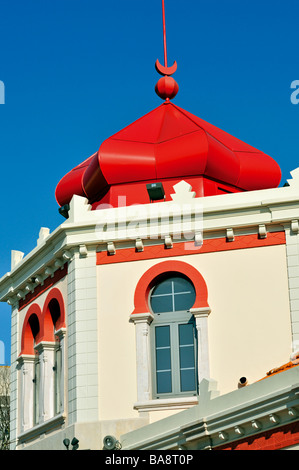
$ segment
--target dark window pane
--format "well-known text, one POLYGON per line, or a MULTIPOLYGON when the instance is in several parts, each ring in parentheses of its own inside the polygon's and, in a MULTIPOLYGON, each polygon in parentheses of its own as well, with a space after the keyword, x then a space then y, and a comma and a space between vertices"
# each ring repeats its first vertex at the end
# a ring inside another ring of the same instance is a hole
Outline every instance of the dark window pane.
POLYGON ((180 365, 181 369, 186 368, 194 368, 195 364, 194 353, 194 346, 192 345, 190 346, 181 346, 180 349, 180 365))
POLYGON ((170 371, 171 367, 171 361, 170 348, 158 348, 156 351, 156 366, 157 372, 159 371, 163 371, 167 370, 170 371))
POLYGON ((179 325, 179 344, 182 345, 189 345, 194 343, 194 327, 192 323, 187 323, 189 324, 183 324, 179 325))
POLYGON ((171 278, 167 278, 169 279, 164 280, 158 284, 157 285, 153 290, 152 295, 171 294, 172 292, 172 285, 171 278))
POLYGON ((175 311, 178 311, 187 310, 192 307, 195 301, 195 295, 194 293, 190 293, 188 294, 175 294, 174 298, 175 304, 175 311))
POLYGON ((157 393, 169 393, 172 391, 171 376, 171 360, 170 337, 170 326, 162 326, 160 327, 156 327, 155 331, 156 339, 156 366, 157 388, 157 393))
POLYGON ((151 302, 151 307, 154 313, 182 311, 187 310, 192 307, 195 301, 195 290, 193 284, 186 278, 179 276, 174 276, 160 282, 152 291, 150 302, 151 302))
POLYGON ((173 311, 173 303, 172 296, 170 295, 165 295, 161 296, 153 297, 151 299, 151 307, 154 313, 171 312, 173 311))
POLYGON ((162 372, 157 372, 157 393, 171 393, 172 391, 171 376, 171 372, 165 371, 162 372))
POLYGON ((168 326, 158 326, 160 327, 156 327, 155 331, 156 341, 156 348, 161 347, 166 347, 170 346, 170 327, 168 326))
POLYGON ((185 324, 179 325, 179 343, 180 367, 181 391, 191 391, 195 390, 196 386, 195 377, 195 362, 194 339, 194 335, 193 324, 189 323, 190 324, 185 324))
POLYGON ((190 292, 194 291, 194 288, 190 281, 182 277, 173 277, 172 279, 174 283, 174 291, 175 293, 186 292, 190 292))
POLYGON ((181 390, 182 392, 189 391, 195 391, 196 389, 195 376, 195 370, 193 369, 185 369, 181 370, 181 390))

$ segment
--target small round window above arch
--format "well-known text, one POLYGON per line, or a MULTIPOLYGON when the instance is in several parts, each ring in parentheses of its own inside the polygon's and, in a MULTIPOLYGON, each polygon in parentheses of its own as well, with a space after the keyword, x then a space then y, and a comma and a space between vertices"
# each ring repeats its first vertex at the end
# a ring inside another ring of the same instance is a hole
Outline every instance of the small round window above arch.
MULTIPOLYGON (((147 312, 154 311, 155 307, 151 305, 151 295, 154 291, 155 287, 160 285, 163 279, 169 279, 172 277, 180 278, 182 283, 183 283, 182 279, 187 279, 194 289, 194 303, 183 310, 187 310, 191 308, 208 308, 208 290, 204 278, 195 267, 185 262, 176 260, 172 260, 170 261, 164 261, 154 265, 145 272, 138 281, 135 291, 134 298, 134 309, 131 315, 142 314, 147 312)), ((187 299, 182 296, 180 301, 184 301, 187 299)), ((158 291, 155 292, 157 295, 158 291)))
POLYGON ((193 283, 185 276, 179 273, 170 273, 157 280, 155 286, 151 289, 150 294, 149 303, 151 310, 154 314, 159 314, 165 312, 176 312, 189 310, 194 305, 196 297, 196 292, 193 283))

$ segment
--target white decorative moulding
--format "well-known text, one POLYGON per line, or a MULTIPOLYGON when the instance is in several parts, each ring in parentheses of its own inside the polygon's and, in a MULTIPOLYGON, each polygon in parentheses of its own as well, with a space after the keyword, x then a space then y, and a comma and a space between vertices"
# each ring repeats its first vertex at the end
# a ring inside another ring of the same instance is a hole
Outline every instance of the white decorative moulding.
POLYGON ((79 247, 79 251, 80 257, 87 257, 88 253, 88 251, 86 245, 82 244, 80 244, 79 247))
POLYGON ((192 186, 183 180, 173 186, 175 193, 171 195, 172 200, 176 203, 186 203, 190 202, 195 198, 196 194, 195 192, 192 192, 192 186))
POLYGON ((108 242, 107 246, 107 250, 110 255, 115 255, 116 251, 115 246, 113 242, 108 242))
POLYGON ((50 229, 45 227, 40 228, 39 237, 37 241, 37 245, 39 245, 48 237, 50 233, 50 229))
POLYGON ((292 232, 297 234, 299 231, 299 224, 298 220, 292 220, 291 223, 291 228, 292 232))
POLYGON ((265 225, 264 224, 260 224, 258 229, 259 237, 260 239, 264 239, 267 238, 267 230, 265 225))
POLYGON ((142 241, 139 237, 137 240, 136 238, 135 244, 136 250, 137 252, 141 252, 144 251, 144 246, 142 241))
POLYGON ((226 238, 228 242, 233 242, 234 240, 234 233, 233 229, 230 228, 226 230, 226 238))
POLYGON ((14 250, 12 250, 11 253, 11 270, 13 270, 22 260, 24 256, 24 253, 20 251, 14 250))
POLYGON ((288 182, 289 186, 292 186, 299 187, 299 167, 290 172, 292 179, 287 180, 287 184, 288 182))
POLYGON ((167 235, 169 236, 165 236, 164 243, 165 243, 165 247, 168 249, 172 248, 173 246, 173 244, 171 236, 167 235))

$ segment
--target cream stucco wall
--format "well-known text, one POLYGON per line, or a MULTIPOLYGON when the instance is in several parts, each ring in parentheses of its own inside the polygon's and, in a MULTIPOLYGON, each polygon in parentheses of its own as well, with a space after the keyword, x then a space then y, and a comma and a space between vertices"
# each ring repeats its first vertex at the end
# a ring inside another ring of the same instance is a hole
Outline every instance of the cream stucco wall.
POLYGON ((132 294, 141 271, 126 264, 99 266, 97 270, 98 294, 98 311, 99 371, 99 406, 100 420, 123 419, 134 417, 138 417, 138 413, 133 410, 133 404, 136 400, 136 394, 137 390, 136 377, 135 330, 133 325, 129 323, 129 316, 134 307, 132 294))
MULTIPOLYGON (((211 377, 218 382, 218 388, 221 394, 226 393, 237 388, 238 381, 241 376, 246 376, 249 382, 256 381, 265 376, 267 371, 288 361, 291 351, 291 332, 285 245, 182 256, 170 259, 183 260, 196 268, 203 276, 207 284, 211 311, 208 321, 210 364, 211 377)), ((169 258, 158 259, 97 266, 99 331, 99 399, 100 419, 117 419, 137 417, 137 412, 133 410, 133 405, 136 401, 136 370, 135 327, 128 319, 134 308, 134 294, 137 283, 143 273, 152 266, 169 258)))
POLYGON ((205 278, 209 293, 209 301, 212 311, 209 318, 209 333, 211 377, 217 380, 220 392, 225 393, 235 389, 240 377, 246 376, 249 382, 254 382, 265 376, 266 372, 287 362, 292 351, 291 336, 291 330, 285 245, 232 251, 198 256, 196 266, 205 278))
MULTIPOLYGON (((211 311, 208 320, 209 350, 210 358, 210 376, 217 381, 221 395, 237 388, 238 379, 245 375, 251 383, 265 376, 267 371, 288 361, 292 350, 291 339, 291 329, 286 258, 286 249, 284 245, 276 246, 200 254, 97 266, 98 356, 98 398, 99 420, 109 422, 138 418, 139 414, 134 408, 137 398, 137 386, 135 325, 128 320, 134 309, 134 292, 140 277, 152 266, 170 259, 183 261, 195 267, 205 279, 208 289, 208 298, 211 311)), ((152 422, 180 410, 164 410, 158 411, 151 411, 148 418, 152 422)), ((28 310, 29 306, 19 312, 19 352, 22 324, 28 310)), ((67 278, 55 284, 67 298, 67 278)), ((42 308, 49 289, 34 301, 42 308)))

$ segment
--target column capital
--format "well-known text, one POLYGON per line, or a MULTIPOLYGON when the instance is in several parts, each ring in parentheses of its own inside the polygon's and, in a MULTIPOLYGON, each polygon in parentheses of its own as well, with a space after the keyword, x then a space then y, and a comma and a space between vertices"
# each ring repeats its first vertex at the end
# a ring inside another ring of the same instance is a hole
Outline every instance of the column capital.
POLYGON ((65 328, 61 328, 58 330, 54 332, 55 336, 57 336, 59 340, 62 340, 66 335, 67 329, 65 328))
POLYGON ((36 357, 35 355, 22 354, 18 356, 16 360, 21 366, 26 363, 31 363, 35 361, 36 357))
POLYGON ((57 346, 56 342, 48 341, 41 341, 34 347, 35 351, 39 354, 46 350, 53 350, 57 346))
POLYGON ((192 308, 189 310, 192 315, 196 318, 207 317, 211 312, 211 308, 208 306, 204 307, 198 308, 192 308))
POLYGON ((131 314, 129 320, 131 322, 135 324, 138 323, 144 323, 151 324, 151 323, 154 319, 154 317, 152 313, 150 312, 144 312, 146 313, 141 313, 131 314))

